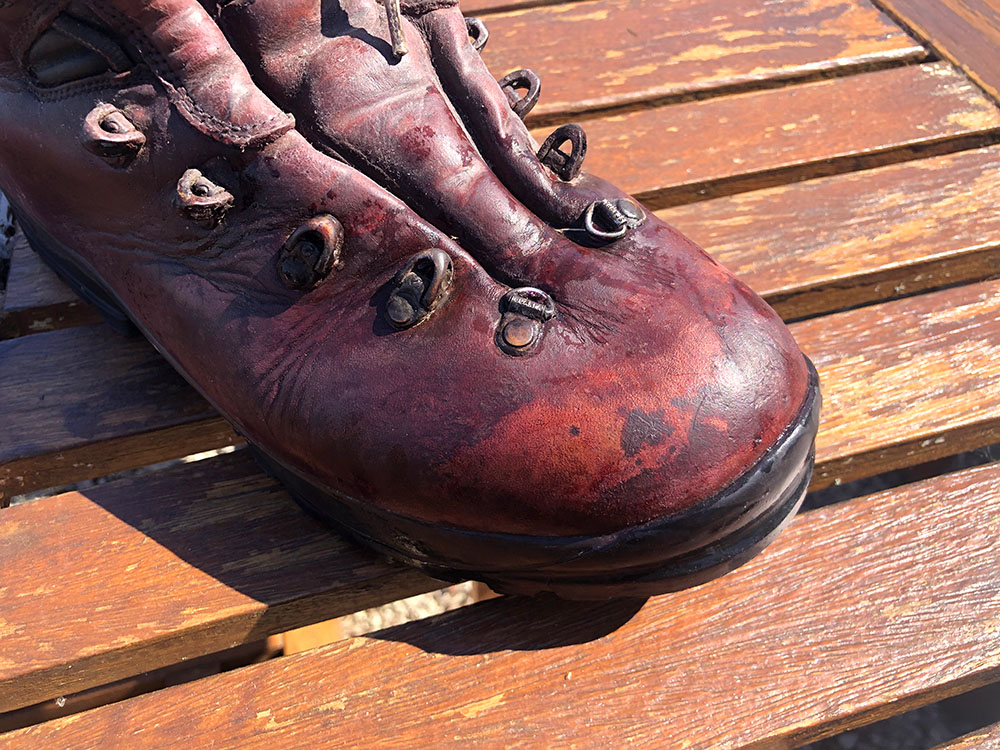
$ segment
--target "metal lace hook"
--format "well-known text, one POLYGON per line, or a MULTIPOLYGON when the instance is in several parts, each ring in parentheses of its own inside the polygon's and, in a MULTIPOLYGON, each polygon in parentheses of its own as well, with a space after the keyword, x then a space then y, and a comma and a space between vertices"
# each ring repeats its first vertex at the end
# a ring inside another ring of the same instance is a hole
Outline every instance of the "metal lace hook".
POLYGON ((529 69, 520 69, 507 74, 497 82, 507 97, 513 111, 519 118, 524 119, 533 108, 539 99, 541 84, 539 77, 535 72, 529 69), (522 96, 515 90, 521 88, 525 89, 526 93, 522 96))
POLYGON ((467 32, 473 47, 477 52, 481 52, 485 47, 489 37, 489 33, 487 28, 483 21, 477 17, 467 17, 465 18, 467 32))
POLYGON ((444 251, 437 248, 430 248, 411 257, 395 275, 392 281, 392 289, 386 302, 385 315, 391 325, 400 330, 412 327, 423 321, 433 313, 447 296, 454 274, 452 258, 444 251))

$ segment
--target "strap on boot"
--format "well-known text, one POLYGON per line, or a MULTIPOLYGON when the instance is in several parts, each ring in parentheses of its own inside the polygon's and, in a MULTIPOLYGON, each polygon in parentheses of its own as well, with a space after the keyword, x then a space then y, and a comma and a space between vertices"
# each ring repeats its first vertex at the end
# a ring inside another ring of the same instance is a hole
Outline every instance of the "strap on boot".
POLYGON ((163 84, 176 108, 196 129, 222 143, 243 149, 261 146, 272 141, 294 127, 294 118, 274 105, 253 82, 248 71, 215 23, 197 0, 92 0, 88 4, 93 12, 110 24, 124 31, 163 84))

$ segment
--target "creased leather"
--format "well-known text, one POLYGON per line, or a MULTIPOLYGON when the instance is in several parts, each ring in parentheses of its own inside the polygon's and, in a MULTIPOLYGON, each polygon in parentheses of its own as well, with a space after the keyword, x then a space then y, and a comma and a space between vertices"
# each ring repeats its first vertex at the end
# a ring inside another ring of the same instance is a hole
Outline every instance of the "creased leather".
POLYGON ((214 22, 199 4, 184 0, 101 0, 88 3, 92 10, 115 27, 125 31, 133 43, 142 51, 144 60, 158 76, 181 114, 201 132, 225 144, 245 148, 259 145, 276 138, 294 127, 294 118, 274 106, 253 83, 246 68, 234 53, 214 22))
POLYGON ((366 0, 337 3, 291 0, 225 4, 219 16, 229 42, 195 0, 115 1, 97 11, 132 41, 156 77, 134 76, 111 90, 78 86, 58 102, 40 101, 24 72, 7 68, 0 90, 0 188, 53 238, 88 262, 168 356, 251 441, 320 485, 402 515, 452 527, 537 535, 598 534, 650 521, 690 507, 726 487, 774 443, 801 408, 807 387, 807 368, 786 327, 765 303, 688 240, 654 217, 609 248, 582 247, 559 230, 591 198, 623 195, 591 175, 561 185, 529 153, 527 132, 497 103, 503 100, 458 38, 461 19, 456 9, 435 9, 404 23, 411 52, 399 62, 390 56, 381 4, 366 0), (399 332, 386 323, 383 309, 394 276, 408 258, 428 248, 442 249, 455 263, 450 295, 427 320, 399 332), (276 263, 283 244, 305 221, 322 214, 334 215, 345 229, 340 265, 312 291, 290 291, 279 280, 276 263), (553 296, 557 309, 535 354, 509 357, 495 345, 501 297, 515 284, 541 287, 553 296), (81 147, 78 134, 89 111, 107 102, 119 108, 147 139, 128 168, 115 167, 81 147), (220 225, 209 228, 183 218, 172 203, 180 177, 195 168, 235 197, 220 225), (283 109, 298 115, 294 130, 283 109))

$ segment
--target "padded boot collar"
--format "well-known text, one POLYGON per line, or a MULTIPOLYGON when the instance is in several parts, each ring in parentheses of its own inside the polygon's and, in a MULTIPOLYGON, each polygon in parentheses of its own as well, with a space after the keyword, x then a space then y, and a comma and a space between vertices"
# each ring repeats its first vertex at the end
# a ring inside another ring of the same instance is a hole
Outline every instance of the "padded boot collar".
MULTIPOLYGON (((223 144, 243 149, 260 147, 294 128, 294 118, 280 110, 255 86, 245 66, 233 51, 217 26, 197 0, 84 0, 74 3, 62 0, 39 3, 20 20, 18 32, 13 34, 12 57, 27 69, 30 48, 61 17, 77 23, 79 15, 106 27, 102 30, 121 39, 122 44, 137 50, 143 61, 163 85, 171 101, 186 120, 200 132, 223 144)), ((67 89, 80 85, 72 82, 67 89)))

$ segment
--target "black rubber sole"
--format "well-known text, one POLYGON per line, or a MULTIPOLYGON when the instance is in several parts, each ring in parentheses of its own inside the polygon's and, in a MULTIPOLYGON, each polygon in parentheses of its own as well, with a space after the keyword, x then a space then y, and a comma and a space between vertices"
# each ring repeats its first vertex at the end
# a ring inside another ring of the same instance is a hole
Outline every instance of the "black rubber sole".
MULTIPOLYGON (((809 390, 798 414, 774 445, 752 466, 720 493, 682 512, 657 521, 598 536, 546 537, 481 532, 433 524, 394 514, 317 484, 286 466, 258 446, 250 446, 262 467, 281 481, 304 510, 338 528, 361 543, 445 581, 481 580, 500 593, 533 595, 548 592, 570 599, 605 599, 619 597, 645 597, 694 586, 729 572, 762 551, 791 519, 803 501, 812 474, 814 444, 821 401, 815 369, 807 360, 810 371, 809 390)), ((15 210, 19 223, 33 248, 79 295, 96 306, 112 328, 126 336, 141 332, 195 388, 199 388, 127 312, 125 306, 81 259, 15 210)))
POLYGON ((810 363, 809 393, 797 417, 778 440, 752 467, 717 495, 682 512, 656 521, 600 536, 546 537, 482 532, 428 523, 388 512, 313 483, 254 445, 254 453, 262 467, 285 485, 297 502, 315 517, 338 528, 361 543, 444 581, 481 580, 499 593, 534 595, 549 592, 566 599, 606 599, 620 597, 647 597, 701 584, 735 569, 763 550, 795 515, 808 489, 814 463, 814 444, 821 402, 815 370, 810 363))

